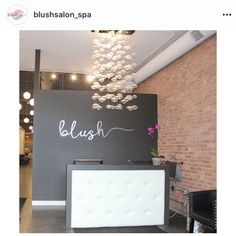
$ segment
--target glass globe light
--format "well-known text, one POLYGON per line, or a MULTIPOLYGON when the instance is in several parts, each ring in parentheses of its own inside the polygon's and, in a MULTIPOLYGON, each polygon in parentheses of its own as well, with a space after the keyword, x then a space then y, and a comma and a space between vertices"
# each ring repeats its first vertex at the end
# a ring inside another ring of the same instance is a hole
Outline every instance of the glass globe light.
POLYGON ((26 91, 25 93, 24 91, 23 98, 28 99, 32 96, 31 95, 30 93, 26 91))
POLYGON ((29 102, 31 106, 34 106, 34 98, 30 99, 30 102, 29 102))
POLYGON ((24 118, 24 123, 29 123, 29 118, 24 118))
POLYGON ((20 103, 19 105, 19 110, 23 109, 22 108, 22 105, 20 103))
POLYGON ((30 113, 31 116, 35 115, 34 114, 34 110, 31 110, 30 113))

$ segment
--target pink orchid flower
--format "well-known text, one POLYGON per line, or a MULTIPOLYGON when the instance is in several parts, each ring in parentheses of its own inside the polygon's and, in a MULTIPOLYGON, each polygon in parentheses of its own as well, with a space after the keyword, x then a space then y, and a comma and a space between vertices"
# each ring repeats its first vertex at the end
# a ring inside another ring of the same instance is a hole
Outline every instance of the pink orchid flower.
POLYGON ((148 135, 152 137, 153 137, 154 131, 155 131, 154 128, 150 127, 148 129, 148 135))

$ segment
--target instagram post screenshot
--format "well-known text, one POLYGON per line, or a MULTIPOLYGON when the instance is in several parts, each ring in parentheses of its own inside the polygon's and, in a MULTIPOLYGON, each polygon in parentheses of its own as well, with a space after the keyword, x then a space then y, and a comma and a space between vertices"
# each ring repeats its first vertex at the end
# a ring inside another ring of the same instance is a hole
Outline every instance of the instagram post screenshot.
POLYGON ((92 0, 82 1, 24 1, 4 0, 0 2, 1 50, 1 132, 2 136, 1 175, 1 200, 3 208, 1 216, 1 232, 5 235, 36 234, 98 234, 165 233, 169 234, 208 233, 227 235, 233 232, 235 206, 234 200, 235 144, 235 68, 236 16, 234 0, 227 0, 222 2, 209 0, 125 1, 92 0))

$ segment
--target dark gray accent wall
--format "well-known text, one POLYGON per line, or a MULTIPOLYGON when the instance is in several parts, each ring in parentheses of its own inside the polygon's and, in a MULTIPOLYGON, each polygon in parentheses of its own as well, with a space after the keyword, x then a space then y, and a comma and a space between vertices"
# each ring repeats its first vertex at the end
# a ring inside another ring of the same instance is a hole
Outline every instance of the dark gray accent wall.
POLYGON ((73 159, 84 158, 104 159, 104 164, 127 164, 128 159, 143 159, 152 160, 148 153, 150 147, 156 147, 156 137, 150 138, 147 134, 147 128, 156 124, 157 116, 157 96, 148 94, 138 94, 138 98, 135 102, 139 107, 138 111, 130 112, 126 110, 118 111, 107 110, 95 111, 91 108, 92 102, 91 100, 92 92, 84 91, 54 91, 38 90, 35 94, 34 138, 33 143, 34 156, 33 159, 33 200, 65 200, 66 196, 66 164, 72 164, 73 159), (134 131, 128 132, 117 130, 112 130, 106 138, 97 135, 91 140, 85 137, 72 138, 71 135, 62 137, 59 131, 59 124, 61 120, 65 121, 64 128, 60 130, 62 134, 69 134, 71 130, 71 126, 73 121, 77 122, 71 134, 75 137, 82 129, 83 133, 92 129, 95 134, 97 131, 97 122, 102 121, 102 128, 105 135, 111 128, 118 127, 126 129, 134 129, 134 131))

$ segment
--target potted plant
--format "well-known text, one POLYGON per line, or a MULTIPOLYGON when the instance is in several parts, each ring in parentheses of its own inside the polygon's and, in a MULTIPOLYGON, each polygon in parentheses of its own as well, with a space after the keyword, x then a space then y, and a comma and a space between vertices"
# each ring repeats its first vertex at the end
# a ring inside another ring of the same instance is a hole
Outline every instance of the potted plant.
MULTIPOLYGON (((157 148, 152 148, 154 147, 150 148, 149 153, 152 158, 153 165, 159 165, 163 162, 162 161, 165 157, 163 155, 159 155, 157 148)), ((156 130, 157 134, 157 141, 158 139, 158 130, 160 129, 160 125, 158 124, 157 124, 153 127, 149 127, 148 130, 148 134, 152 139, 155 132, 156 130)))
POLYGON ((157 149, 153 148, 150 148, 149 153, 152 157, 153 166, 154 165, 159 165, 163 162, 162 161, 165 157, 163 155, 159 155, 157 149))

